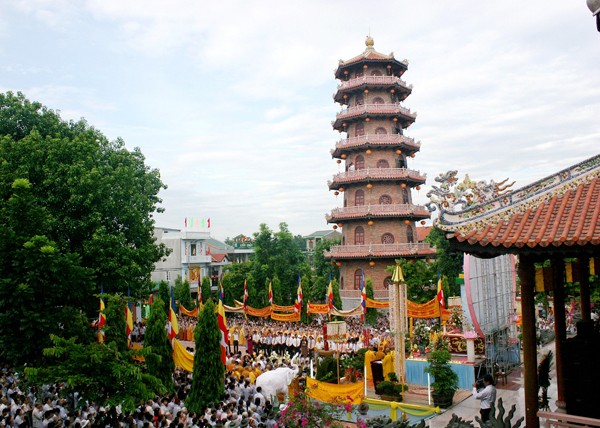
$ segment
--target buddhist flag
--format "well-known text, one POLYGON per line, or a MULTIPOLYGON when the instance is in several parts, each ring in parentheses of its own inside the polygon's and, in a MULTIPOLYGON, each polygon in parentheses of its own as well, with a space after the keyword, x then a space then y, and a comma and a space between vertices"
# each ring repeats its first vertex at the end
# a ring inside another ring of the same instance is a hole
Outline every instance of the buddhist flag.
POLYGON ((361 317, 361 321, 365 322, 366 309, 367 311, 366 302, 366 291, 365 280, 364 269, 362 270, 361 283, 360 291, 361 293, 361 306, 362 310, 361 317))
POLYGON ((102 297, 100 298, 99 311, 99 316, 97 324, 98 332, 97 339, 99 344, 100 343, 104 343, 105 337, 104 331, 101 329, 105 326, 106 322, 106 316, 104 315, 105 305, 102 297))
POLYGON ((302 303, 303 297, 301 279, 300 275, 298 275, 298 282, 297 297, 295 306, 294 311, 297 313, 301 313, 302 309, 302 303))
POLYGON ((228 330, 226 324, 226 320, 224 308, 223 304, 221 300, 218 300, 217 313, 218 327, 221 333, 220 347, 221 349, 221 362, 226 366, 226 352, 228 345, 229 341, 228 334, 228 330))
POLYGON ((437 294, 437 299, 442 309, 445 309, 446 307, 444 299, 441 276, 438 274, 437 294))
POLYGON ((168 331, 167 333, 171 344, 179 332, 178 323, 175 311, 175 301, 173 293, 173 289, 171 289, 171 302, 169 310, 168 323, 168 331))
POLYGON ((207 220, 207 228, 210 228, 211 226, 211 221, 209 217, 207 220))
POLYGON ((332 281, 330 278, 330 284, 329 282, 328 290, 327 299, 330 312, 334 309, 334 305, 333 303, 334 299, 332 283, 332 281))
POLYGON ((132 344, 131 343, 131 334, 133 330, 133 319, 132 312, 128 303, 125 308, 126 326, 126 333, 128 345, 132 344))
POLYGON ((202 282, 200 278, 198 281, 198 299, 199 305, 200 307, 203 303, 202 296, 202 282))
POLYGON ((246 313, 248 302, 248 297, 247 282, 245 278, 244 282, 244 286, 243 303, 243 307, 244 313, 246 313))
POLYGON ((224 304, 224 293, 222 281, 220 281, 219 286, 219 301, 220 301, 223 306, 224 304))
POLYGON ((268 295, 269 305, 273 305, 273 295, 272 286, 272 282, 270 282, 269 285, 268 295))

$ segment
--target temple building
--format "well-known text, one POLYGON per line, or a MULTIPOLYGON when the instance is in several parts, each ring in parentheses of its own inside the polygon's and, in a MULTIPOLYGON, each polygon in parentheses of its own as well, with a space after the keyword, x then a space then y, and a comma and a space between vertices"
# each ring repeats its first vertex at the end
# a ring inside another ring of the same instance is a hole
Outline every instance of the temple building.
POLYGON ((387 298, 391 275, 386 268, 395 264, 395 260, 401 258, 426 258, 435 256, 435 250, 426 243, 418 242, 416 225, 431 217, 427 207, 413 204, 412 189, 419 190, 426 180, 425 174, 409 169, 409 163, 420 149, 420 143, 405 135, 404 131, 415 121, 417 115, 401 104, 412 93, 412 86, 400 79, 408 67, 408 61, 395 59, 393 53, 386 55, 375 51, 373 39, 367 36, 365 52, 347 61, 340 60, 334 75, 340 82, 333 99, 343 107, 332 123, 333 128, 342 134, 343 138, 337 142, 331 154, 343 168, 328 184, 328 188, 343 199, 343 207, 333 209, 326 219, 334 228, 342 231, 342 244, 334 247, 325 255, 340 268, 340 293, 345 307, 354 307, 360 298, 359 290, 364 277, 372 279, 375 299, 387 298))

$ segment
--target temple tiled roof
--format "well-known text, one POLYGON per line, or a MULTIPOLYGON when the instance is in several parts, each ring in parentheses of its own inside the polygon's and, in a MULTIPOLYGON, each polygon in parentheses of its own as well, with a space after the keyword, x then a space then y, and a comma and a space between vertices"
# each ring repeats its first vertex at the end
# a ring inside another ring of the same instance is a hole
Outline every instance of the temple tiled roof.
POLYGON ((548 247, 600 245, 600 154, 523 188, 502 195, 488 202, 470 206, 463 211, 449 212, 442 212, 436 226, 448 232, 448 237, 462 243, 482 246, 503 247, 507 249, 548 247))

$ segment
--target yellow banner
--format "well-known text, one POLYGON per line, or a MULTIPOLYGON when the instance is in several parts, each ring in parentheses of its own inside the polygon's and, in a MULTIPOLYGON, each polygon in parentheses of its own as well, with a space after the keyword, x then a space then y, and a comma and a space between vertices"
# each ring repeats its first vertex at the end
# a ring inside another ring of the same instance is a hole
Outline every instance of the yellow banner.
POLYGON ((274 304, 272 306, 272 311, 275 312, 293 313, 295 309, 293 305, 291 306, 282 306, 274 304))
POLYGON ((271 315, 271 319, 278 321, 291 322, 296 322, 300 321, 300 313, 284 314, 272 312, 271 315))
POLYGON ((367 298, 367 300, 366 304, 367 308, 386 309, 390 308, 389 307, 389 301, 380 301, 369 298, 367 298))
POLYGON ((331 311, 331 315, 346 317, 360 315, 362 314, 362 306, 358 306, 350 310, 343 311, 338 309, 334 307, 331 311))
POLYGON ((319 401, 332 404, 350 404, 354 405, 361 404, 364 398, 364 382, 347 384, 335 384, 318 381, 307 376, 306 381, 306 392, 308 396, 319 401))
POLYGON ((407 307, 408 317, 415 318, 440 318, 440 308, 439 304, 435 298, 421 305, 407 300, 407 307))
POLYGON ((269 317, 271 314, 271 307, 269 306, 262 308, 258 309, 248 306, 246 312, 247 315, 258 317, 269 317))
POLYGON ((192 317, 197 317, 198 315, 198 308, 196 308, 192 310, 191 311, 186 309, 184 306, 180 305, 179 308, 179 310, 180 314, 192 317))
POLYGON ((310 314, 328 314, 329 312, 329 305, 327 304, 317 304, 311 303, 309 302, 307 306, 307 313, 310 314))

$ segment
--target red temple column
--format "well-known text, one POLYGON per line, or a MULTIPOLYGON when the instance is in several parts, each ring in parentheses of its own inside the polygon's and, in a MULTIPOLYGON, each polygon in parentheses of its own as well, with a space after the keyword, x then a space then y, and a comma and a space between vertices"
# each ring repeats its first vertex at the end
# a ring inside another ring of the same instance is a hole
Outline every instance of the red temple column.
POLYGON ((523 357, 524 373, 525 413, 525 423, 527 428, 540 428, 539 421, 537 416, 538 406, 538 399, 536 341, 535 308, 534 291, 535 293, 535 269, 533 257, 521 255, 519 256, 518 275, 520 280, 522 312, 522 327, 524 358, 523 357))

